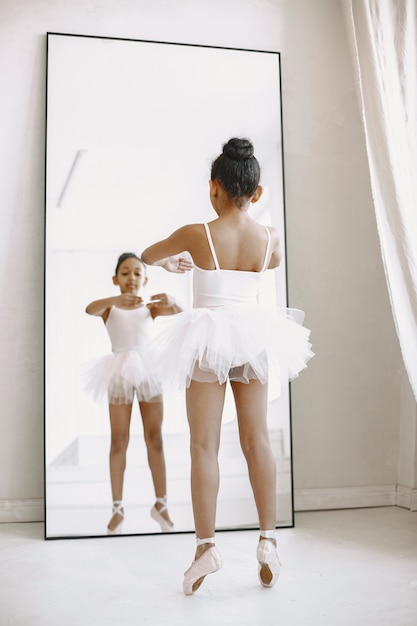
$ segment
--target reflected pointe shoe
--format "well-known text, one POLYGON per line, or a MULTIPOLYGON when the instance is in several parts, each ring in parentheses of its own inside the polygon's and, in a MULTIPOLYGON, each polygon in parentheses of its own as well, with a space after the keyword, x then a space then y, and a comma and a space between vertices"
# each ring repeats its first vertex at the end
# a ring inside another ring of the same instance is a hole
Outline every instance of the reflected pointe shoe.
POLYGON ((258 571, 259 582, 265 587, 273 587, 277 581, 281 570, 281 563, 280 563, 276 547, 276 543, 275 539, 263 538, 261 535, 257 548, 257 559, 259 564, 258 571))
MULTIPOLYGON (((192 595, 201 585, 206 575, 216 572, 222 567, 222 560, 215 546, 213 546, 207 549, 200 557, 196 559, 184 574, 183 589, 185 595, 192 595)), ((205 539, 197 539, 197 545, 201 545, 205 543, 210 543, 214 544, 214 538, 209 538, 205 539)))
POLYGON ((160 525, 162 532, 174 532, 174 527, 173 523, 167 520, 161 513, 167 510, 167 497, 166 496, 162 497, 157 497, 155 501, 163 506, 159 509, 154 505, 151 509, 150 514, 152 518, 160 525))
POLYGON ((122 500, 113 501, 112 517, 107 527, 108 534, 113 534, 120 533, 123 524, 124 516, 124 510, 122 504, 122 500), (116 515, 120 517, 119 521, 114 520, 116 515))

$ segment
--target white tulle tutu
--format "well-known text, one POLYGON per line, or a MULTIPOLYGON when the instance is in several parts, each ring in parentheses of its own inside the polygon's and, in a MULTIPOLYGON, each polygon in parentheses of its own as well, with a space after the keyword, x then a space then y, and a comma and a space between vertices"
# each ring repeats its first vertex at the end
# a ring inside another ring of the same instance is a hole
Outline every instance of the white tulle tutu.
POLYGON ((85 365, 82 377, 85 391, 97 402, 104 402, 115 404, 130 404, 136 395, 138 400, 148 402, 161 400, 162 388, 158 371, 152 355, 148 350, 143 348, 139 350, 132 350, 116 352, 93 360, 85 365))
POLYGON ((255 378, 262 383, 269 382, 269 388, 277 398, 280 394, 281 388, 296 377, 314 354, 309 341, 310 331, 302 325, 304 313, 296 309, 282 308, 275 312, 254 307, 222 306, 215 308, 194 308, 162 320, 160 331, 149 345, 158 360, 158 372, 166 394, 184 390, 193 379, 202 382, 223 382, 230 380, 246 383, 255 378))

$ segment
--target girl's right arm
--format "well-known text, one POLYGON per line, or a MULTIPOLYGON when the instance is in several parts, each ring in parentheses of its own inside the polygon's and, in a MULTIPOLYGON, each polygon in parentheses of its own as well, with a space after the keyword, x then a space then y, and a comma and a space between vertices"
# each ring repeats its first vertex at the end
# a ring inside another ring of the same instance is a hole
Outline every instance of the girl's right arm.
POLYGON ((100 316, 104 318, 107 317, 112 306, 125 309, 137 308, 144 305, 143 299, 139 296, 132 294, 125 293, 117 296, 102 299, 94 301, 87 305, 85 312, 91 315, 100 316))
POLYGON ((279 235, 277 229, 270 227, 271 241, 271 256, 269 264, 267 269, 273 269, 279 266, 282 259, 282 255, 279 235))
POLYGON ((87 305, 85 312, 90 315, 103 316, 114 304, 114 297, 109 297, 111 298, 107 298, 94 301, 87 305))
POLYGON ((197 225, 190 225, 182 227, 175 231, 167 238, 151 245, 142 252, 141 258, 146 265, 159 265, 169 271, 179 273, 185 273, 193 268, 192 255, 192 249, 195 244, 195 229, 197 225))

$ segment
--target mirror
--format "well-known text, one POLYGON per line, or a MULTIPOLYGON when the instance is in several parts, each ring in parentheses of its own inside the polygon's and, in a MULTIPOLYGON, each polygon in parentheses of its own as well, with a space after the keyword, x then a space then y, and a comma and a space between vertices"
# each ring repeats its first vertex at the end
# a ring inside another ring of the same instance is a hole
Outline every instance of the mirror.
MULTIPOLYGON (((258 221, 276 226, 282 234, 284 260, 278 271, 269 272, 264 303, 286 305, 285 238, 279 53, 225 48, 47 33, 47 71, 45 357, 45 538, 106 536, 111 510, 109 467, 110 426, 107 406, 97 405, 84 393, 80 374, 88 361, 110 353, 110 343, 102 320, 84 313, 90 301, 118 294, 111 280, 118 256, 127 250, 139 253, 148 245, 189 221, 204 222, 214 218, 209 199, 208 180, 212 159, 218 155, 224 142, 233 136, 248 136, 252 141, 261 166, 264 194, 254 208, 258 221)), ((239 445, 233 403, 228 393, 225 409, 220 456, 221 479, 217 517, 217 530, 257 528, 257 518, 244 460, 239 445)), ((170 514, 177 532, 193 532, 189 477, 189 442, 184 397, 165 401, 163 430, 170 514)), ((162 532, 149 515, 154 497, 138 407, 134 404, 124 486, 125 534, 150 534, 162 532)), ((268 404, 268 421, 277 464, 277 526, 293 526, 293 507, 290 405, 289 389, 268 404)), ((151 266, 146 290, 149 295, 163 291, 173 294, 184 308, 191 306, 191 276, 175 275, 151 266)))

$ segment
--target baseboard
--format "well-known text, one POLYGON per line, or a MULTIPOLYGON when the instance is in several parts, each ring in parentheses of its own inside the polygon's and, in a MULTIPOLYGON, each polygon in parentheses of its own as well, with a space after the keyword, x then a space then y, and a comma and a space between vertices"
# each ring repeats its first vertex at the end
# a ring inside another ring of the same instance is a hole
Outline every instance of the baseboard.
POLYGON ((395 506, 397 503, 397 489, 396 485, 389 485, 385 486, 376 486, 333 488, 309 489, 296 489, 294 495, 294 509, 296 512, 307 511, 341 509, 387 506, 395 506))
POLYGON ((396 503, 399 507, 408 509, 412 511, 417 511, 417 489, 413 489, 399 485, 397 487, 396 499, 396 503))
POLYGON ((44 498, 31 498, 27 499, 0 500, 0 523, 29 522, 39 522, 44 521, 44 498))

